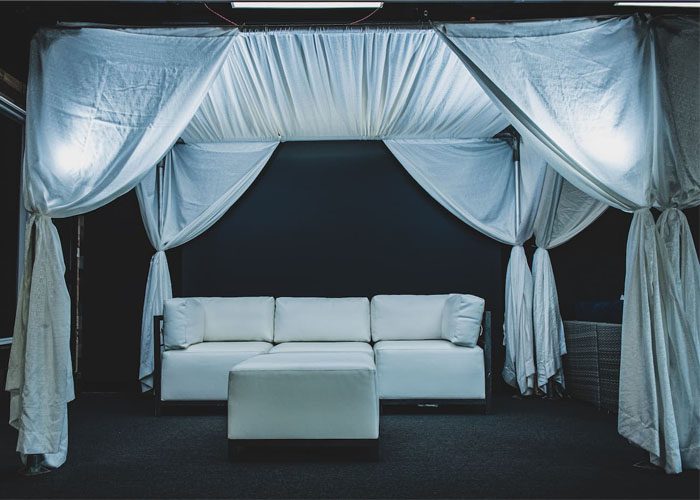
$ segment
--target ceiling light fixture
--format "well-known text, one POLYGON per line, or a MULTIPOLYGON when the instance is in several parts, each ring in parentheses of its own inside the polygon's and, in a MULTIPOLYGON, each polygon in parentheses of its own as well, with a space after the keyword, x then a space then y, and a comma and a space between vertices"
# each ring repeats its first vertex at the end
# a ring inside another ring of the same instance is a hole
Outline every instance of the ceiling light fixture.
POLYGON ((651 7, 674 8, 700 8, 700 2, 665 2, 661 1, 653 2, 616 2, 613 6, 620 7, 651 7))
POLYGON ((230 3, 233 8, 254 9, 378 9, 383 7, 383 2, 371 1, 272 1, 235 1, 230 3))

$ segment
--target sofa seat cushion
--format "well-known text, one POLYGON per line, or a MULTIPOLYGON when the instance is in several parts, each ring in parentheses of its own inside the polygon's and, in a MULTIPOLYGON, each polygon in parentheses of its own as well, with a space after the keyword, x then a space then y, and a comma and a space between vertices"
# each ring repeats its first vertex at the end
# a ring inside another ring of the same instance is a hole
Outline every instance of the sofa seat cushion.
POLYGON ((379 341, 374 346, 378 383, 378 391, 380 399, 485 399, 484 351, 478 346, 472 347, 462 347, 445 340, 419 340, 417 341, 379 341))
POLYGON ((162 359, 162 377, 161 400, 166 401, 198 400, 203 401, 225 401, 227 397, 228 373, 232 367, 249 358, 269 351, 273 346, 268 342, 203 342, 191 346, 186 349, 164 351, 162 359))
POLYGON ((373 356, 373 349, 368 343, 362 342, 287 342, 274 346, 269 353, 288 352, 360 352, 369 354, 373 356))

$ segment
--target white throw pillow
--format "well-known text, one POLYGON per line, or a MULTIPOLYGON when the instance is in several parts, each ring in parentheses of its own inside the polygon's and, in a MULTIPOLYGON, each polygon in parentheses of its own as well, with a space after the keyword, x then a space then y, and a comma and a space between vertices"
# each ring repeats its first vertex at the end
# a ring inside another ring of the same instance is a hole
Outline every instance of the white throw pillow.
POLYGON ((482 298, 471 295, 450 294, 444 305, 442 316, 442 338, 460 346, 471 347, 476 346, 481 330, 481 324, 485 306, 485 302, 482 298))
POLYGON ((202 342, 204 337, 205 323, 204 310, 200 301, 196 298, 175 298, 164 301, 164 324, 163 328, 164 344, 166 349, 185 349, 191 345, 202 342))

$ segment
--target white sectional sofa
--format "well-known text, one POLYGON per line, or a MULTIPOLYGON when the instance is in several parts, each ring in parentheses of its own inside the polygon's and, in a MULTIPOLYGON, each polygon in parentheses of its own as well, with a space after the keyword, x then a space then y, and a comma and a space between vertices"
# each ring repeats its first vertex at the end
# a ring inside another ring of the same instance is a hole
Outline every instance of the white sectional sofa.
MULTIPOLYGON (((443 295, 378 295, 369 300, 365 297, 343 298, 242 297, 230 298, 179 298, 166 301, 163 317, 155 317, 156 332, 163 326, 162 344, 157 339, 156 354, 155 388, 158 413, 162 405, 226 401, 228 397, 229 372, 240 363, 251 358, 282 353, 328 353, 328 359, 342 357, 343 353, 364 353, 376 368, 376 393, 383 403, 477 403, 489 407, 491 382, 490 313, 484 311, 484 300, 468 295, 447 294, 443 295)), ((308 359, 317 359, 323 356, 315 355, 308 359)))

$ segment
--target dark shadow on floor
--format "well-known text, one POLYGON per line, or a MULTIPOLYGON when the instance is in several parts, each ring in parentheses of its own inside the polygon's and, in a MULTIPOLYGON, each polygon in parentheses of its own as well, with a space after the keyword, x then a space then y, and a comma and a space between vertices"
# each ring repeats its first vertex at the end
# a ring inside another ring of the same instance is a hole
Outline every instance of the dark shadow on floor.
POLYGON ((492 414, 468 413, 404 412, 384 414, 381 420, 381 457, 379 461, 305 459, 276 456, 269 461, 230 462, 227 457, 226 419, 220 410, 154 417, 149 400, 123 395, 87 394, 70 405, 70 447, 67 465, 50 474, 29 479, 17 476, 19 461, 13 450, 17 433, 5 424, 0 427, 0 497, 270 497, 359 498, 554 497, 699 498, 698 472, 689 472, 676 476, 634 468, 633 464, 646 458, 645 453, 629 444, 617 434, 615 417, 573 400, 521 400, 503 396, 496 397, 492 414))

